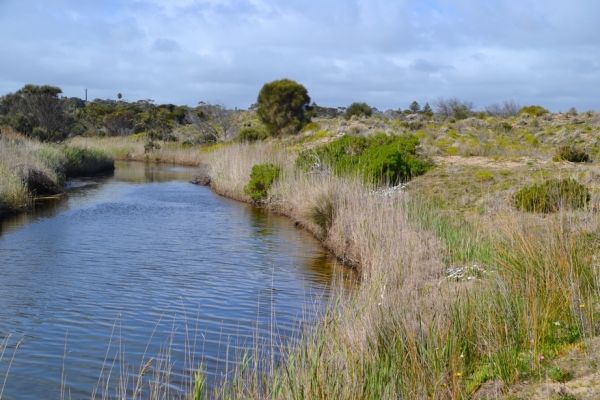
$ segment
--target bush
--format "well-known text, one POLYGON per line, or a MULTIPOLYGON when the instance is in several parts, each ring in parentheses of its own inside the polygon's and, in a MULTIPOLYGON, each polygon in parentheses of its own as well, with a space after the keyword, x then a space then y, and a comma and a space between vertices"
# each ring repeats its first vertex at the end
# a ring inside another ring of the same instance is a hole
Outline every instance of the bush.
POLYGON ((310 102, 310 98, 305 87, 297 82, 287 79, 281 79, 265 84, 258 95, 257 104, 258 105, 257 114, 260 119, 267 127, 270 134, 295 133, 299 131, 308 119, 305 112, 309 107, 310 102))
POLYGON ((258 201, 266 197, 269 189, 273 183, 279 176, 280 170, 281 168, 272 164, 269 163, 265 164, 253 165, 250 177, 250 182, 244 188, 244 193, 250 196, 253 201, 258 201))
POLYGON ((564 160, 577 163, 588 162, 590 161, 590 157, 584 150, 577 148, 573 146, 563 146, 558 149, 556 155, 554 158, 556 160, 564 160))
POLYGON ((549 111, 542 107, 538 105, 534 105, 530 106, 526 106, 521 108, 519 112, 519 115, 527 114, 530 116, 538 116, 536 117, 542 116, 549 113, 549 111))
POLYGON ((556 212, 562 209, 572 210, 584 208, 589 202, 591 196, 589 190, 583 185, 571 179, 562 179, 564 180, 551 179, 541 184, 537 184, 525 187, 519 190, 514 197, 514 204, 516 208, 527 212, 546 213, 556 212))
POLYGON ((266 139, 269 135, 265 130, 254 127, 244 127, 238 134, 235 139, 235 141, 240 142, 251 142, 260 141, 266 139))
POLYGON ((363 102, 362 103, 354 102, 347 109, 344 116, 345 119, 348 120, 353 116, 357 116, 358 117, 363 116, 370 117, 372 114, 372 109, 367 103, 363 102))
POLYGON ((337 175, 361 173, 365 180, 377 185, 381 183, 396 183, 400 181, 408 181, 413 177, 425 173, 431 164, 417 153, 418 139, 415 135, 391 136, 379 134, 371 138, 355 137, 346 135, 341 138, 326 145, 301 152, 296 161, 296 166, 307 171, 315 167, 319 168, 330 166, 337 175))

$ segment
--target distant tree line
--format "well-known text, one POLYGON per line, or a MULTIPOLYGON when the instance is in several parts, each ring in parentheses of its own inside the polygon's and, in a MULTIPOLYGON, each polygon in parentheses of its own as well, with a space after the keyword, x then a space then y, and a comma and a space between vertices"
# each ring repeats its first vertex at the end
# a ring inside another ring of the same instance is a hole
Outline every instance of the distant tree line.
POLYGON ((156 105, 151 99, 130 102, 122 100, 122 93, 117 93, 118 100, 98 99, 88 102, 75 97, 61 97, 62 90, 57 86, 28 84, 18 91, 0 97, 0 125, 7 125, 25 136, 48 142, 61 142, 76 135, 111 136, 127 136, 142 133, 147 141, 147 150, 150 151, 158 146, 157 141, 182 140, 191 144, 214 143, 229 139, 236 134, 240 140, 258 140, 271 136, 297 133, 314 118, 335 118, 342 117, 346 119, 375 117, 412 119, 420 115, 427 118, 438 118, 459 120, 474 116, 513 117, 518 115, 539 116, 549 112, 540 106, 522 107, 512 100, 491 104, 485 107, 485 111, 476 112, 474 104, 454 97, 447 99, 440 97, 423 107, 415 100, 405 109, 390 110, 382 112, 364 102, 355 102, 346 107, 324 107, 312 102, 307 90, 303 85, 286 78, 266 83, 259 92, 256 103, 248 110, 256 114, 257 123, 249 122, 240 127, 236 122, 236 115, 243 111, 230 109, 221 103, 208 103, 201 101, 194 107, 165 104, 156 105))

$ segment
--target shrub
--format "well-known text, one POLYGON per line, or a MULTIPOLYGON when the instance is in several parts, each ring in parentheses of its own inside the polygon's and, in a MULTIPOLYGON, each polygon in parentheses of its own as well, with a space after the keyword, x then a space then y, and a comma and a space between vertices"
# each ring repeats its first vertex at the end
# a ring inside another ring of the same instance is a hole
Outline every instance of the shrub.
POLYGON ((269 189, 273 183, 279 176, 280 170, 281 168, 272 164, 269 163, 265 164, 253 165, 250 177, 250 181, 244 188, 244 193, 250 196, 253 201, 258 201, 266 197, 269 189))
POLYGON ((474 104, 471 102, 466 102, 462 101, 457 98, 445 99, 442 97, 440 97, 433 103, 436 114, 445 117, 451 117, 456 120, 460 120, 468 118, 472 112, 474 108, 474 104))
POLYGON ((536 184, 522 188, 514 195, 514 204, 516 208, 527 212, 546 213, 556 212, 562 209, 572 210, 584 208, 589 202, 591 196, 589 190, 583 185, 571 179, 564 179, 560 180, 552 179, 540 184, 536 184))
POLYGON ((235 139, 236 141, 241 142, 251 142, 260 141, 266 139, 269 135, 265 130, 255 127, 244 127, 238 134, 235 139))
POLYGON ((590 162, 590 157, 584 150, 577 148, 573 146, 563 146, 558 148, 556 153, 555 160, 564 160, 577 163, 586 162, 590 162))
POLYGON ((358 116, 356 117, 364 116, 368 117, 372 115, 372 109, 367 103, 363 102, 359 103, 360 102, 353 102, 347 109, 344 116, 345 119, 348 120, 353 116, 358 116))
POLYGON ((538 116, 536 117, 542 116, 549 113, 549 111, 542 107, 538 105, 533 105, 531 106, 526 106, 521 108, 519 112, 519 115, 529 114, 527 115, 531 116, 538 116))
POLYGON ((258 105, 257 114, 261 121, 266 125, 270 134, 291 133, 295 133, 300 130, 308 118, 305 113, 310 103, 310 98, 305 87, 297 82, 287 79, 281 79, 265 84, 258 95, 257 104, 258 105))
POLYGON ((63 92, 60 88, 47 85, 40 86, 31 84, 27 84, 21 89, 14 93, 9 93, 0 99, 5 109, 4 114, 6 114, 5 122, 9 123, 18 132, 41 141, 52 142, 62 142, 70 136, 69 127, 70 120, 64 111, 64 101, 58 96, 63 92))
POLYGON ((391 136, 379 134, 370 138, 356 137, 346 135, 339 139, 323 146, 301 152, 296 161, 297 166, 307 171, 316 166, 320 168, 324 166, 330 166, 337 175, 361 173, 365 180, 378 184, 382 182, 387 183, 395 183, 399 181, 406 181, 427 171, 431 164, 417 153, 417 148, 419 141, 415 135, 391 136))

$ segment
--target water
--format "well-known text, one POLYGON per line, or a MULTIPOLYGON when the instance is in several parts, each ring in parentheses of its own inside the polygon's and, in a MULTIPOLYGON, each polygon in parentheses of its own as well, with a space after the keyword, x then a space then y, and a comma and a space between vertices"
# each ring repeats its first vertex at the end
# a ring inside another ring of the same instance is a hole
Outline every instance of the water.
POLYGON ((178 388, 189 383, 191 372, 201 361, 210 381, 225 379, 225 373, 246 349, 269 349, 296 337, 302 324, 313 320, 330 295, 335 268, 331 259, 311 236, 293 226, 291 221, 216 195, 207 188, 186 183, 195 170, 136 163, 118 163, 114 176, 71 181, 67 199, 49 201, 36 212, 4 220, 0 234, 0 340, 4 340, 4 352, 0 361, 0 383, 7 377, 2 399, 87 398, 94 392, 115 395, 118 381, 127 380, 131 390, 141 366, 153 357, 149 372, 144 378, 145 388, 155 372, 170 369, 170 395, 181 393, 178 388))

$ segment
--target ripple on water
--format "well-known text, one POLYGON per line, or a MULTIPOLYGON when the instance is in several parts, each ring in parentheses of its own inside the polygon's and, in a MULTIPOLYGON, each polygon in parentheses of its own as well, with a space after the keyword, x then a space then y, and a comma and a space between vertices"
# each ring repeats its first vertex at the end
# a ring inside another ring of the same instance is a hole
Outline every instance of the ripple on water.
POLYGON ((9 349, 0 363, 0 378, 5 375, 10 351, 21 338, 25 340, 14 359, 4 392, 4 398, 57 398, 64 378, 73 398, 88 397, 106 368, 113 368, 112 377, 119 375, 119 369, 137 370, 143 358, 156 357, 165 347, 169 348, 174 380, 181 382, 189 377, 183 362, 190 350, 196 361, 204 362, 209 377, 220 377, 227 363, 258 342, 267 347, 272 336, 277 342, 297 335, 299 321, 314 319, 313 311, 326 301, 331 285, 332 268, 325 253, 310 236, 294 228, 289 221, 219 197, 206 188, 187 184, 193 170, 129 163, 119 164, 114 176, 72 184, 68 198, 41 209, 36 214, 5 221, 0 239, 0 338, 8 338, 9 349))

